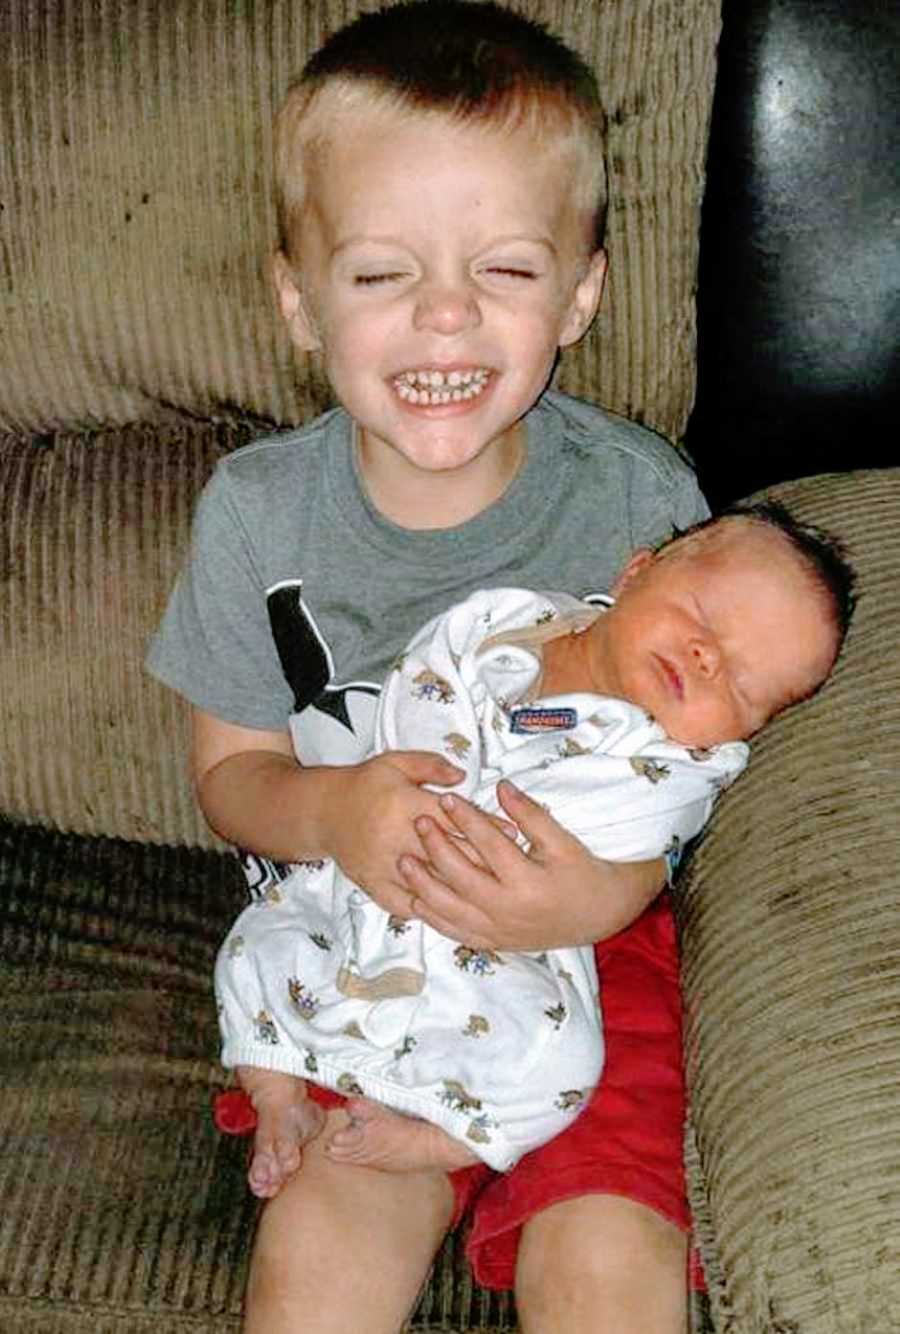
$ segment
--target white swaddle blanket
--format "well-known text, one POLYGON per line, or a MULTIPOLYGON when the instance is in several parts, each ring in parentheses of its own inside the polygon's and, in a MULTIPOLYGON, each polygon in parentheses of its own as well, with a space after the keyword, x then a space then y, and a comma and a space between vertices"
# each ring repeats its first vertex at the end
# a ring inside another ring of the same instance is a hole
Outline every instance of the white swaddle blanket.
MULTIPOLYGON (((360 1092, 398 1110, 437 1123, 498 1170, 508 1170, 521 1155, 563 1130, 590 1094, 602 1070, 603 1046, 597 976, 591 947, 522 953, 470 949, 420 923, 390 917, 329 861, 298 865, 274 891, 242 912, 221 949, 216 974, 225 1064, 275 1068, 347 1093, 360 1092)), ((479 651, 485 640, 585 606, 565 597, 502 589, 479 592, 426 625, 398 660, 382 691, 376 723, 376 748, 438 751, 465 770, 466 779, 452 790, 491 812, 499 811, 495 788, 501 777, 513 781, 599 856, 617 861, 647 859, 676 851, 703 828, 717 795, 745 766, 749 748, 739 741, 697 753, 669 740, 642 709, 623 701, 582 692, 527 702, 541 668, 536 650, 502 641, 479 651)))

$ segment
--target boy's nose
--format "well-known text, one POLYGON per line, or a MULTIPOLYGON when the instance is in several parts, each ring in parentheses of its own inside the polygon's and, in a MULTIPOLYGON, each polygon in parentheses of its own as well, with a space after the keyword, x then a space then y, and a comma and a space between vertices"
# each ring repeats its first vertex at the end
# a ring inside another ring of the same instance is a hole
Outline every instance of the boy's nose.
POLYGON ((417 329, 429 329, 445 334, 454 334, 478 327, 481 322, 481 312, 475 293, 464 284, 433 283, 421 288, 417 296, 414 318, 414 324, 417 329))

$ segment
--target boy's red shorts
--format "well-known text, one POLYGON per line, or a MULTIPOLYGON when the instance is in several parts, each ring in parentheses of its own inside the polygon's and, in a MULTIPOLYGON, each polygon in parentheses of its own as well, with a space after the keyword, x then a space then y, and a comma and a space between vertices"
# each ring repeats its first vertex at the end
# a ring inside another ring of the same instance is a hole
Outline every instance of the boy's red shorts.
MULTIPOLYGON (((606 1052, 604 1069, 593 1099, 567 1131, 526 1156, 506 1175, 491 1175, 468 1206, 473 1218, 466 1249, 478 1281, 486 1287, 513 1287, 518 1244, 523 1224, 549 1205, 582 1195, 602 1193, 622 1196, 645 1204, 686 1232, 690 1227, 683 1168, 684 1091, 681 1052, 681 1007, 676 934, 667 893, 624 932, 596 946, 606 1052)), ((466 1183, 455 1183, 458 1201, 466 1183)))
MULTIPOLYGON (((591 1102, 565 1132, 520 1160, 511 1172, 499 1176, 482 1164, 450 1174, 456 1203, 454 1223, 468 1213, 472 1215, 467 1250, 478 1283, 491 1288, 513 1288, 518 1244, 523 1224, 549 1205, 582 1195, 602 1193, 622 1196, 645 1204, 686 1232, 690 1226, 684 1183, 682 1140, 685 1108, 681 1056, 681 1008, 675 928, 668 896, 664 894, 628 929, 596 946, 606 1052, 602 1078, 591 1102)), ((309 1094, 328 1107, 342 1104, 343 1097, 312 1085, 309 1094)))

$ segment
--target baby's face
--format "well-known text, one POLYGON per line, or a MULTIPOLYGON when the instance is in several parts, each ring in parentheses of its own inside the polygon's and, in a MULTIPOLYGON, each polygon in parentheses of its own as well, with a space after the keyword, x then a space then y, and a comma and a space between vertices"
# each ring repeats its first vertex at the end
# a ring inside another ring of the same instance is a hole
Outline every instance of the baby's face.
MULTIPOLYGON (((547 384, 558 347, 579 337, 591 319, 603 286, 604 257, 589 254, 590 220, 574 201, 572 154, 543 150, 526 130, 503 132, 456 124, 441 116, 378 111, 345 113, 340 133, 311 165, 307 211, 301 235, 300 279, 309 323, 289 321, 300 346, 322 346, 335 393, 362 430, 362 456, 394 452, 418 469, 431 472, 462 467, 504 441, 547 384)), ((283 278, 282 309, 291 313, 290 281, 283 278)))
POLYGON ((616 604, 597 624, 598 631, 606 622, 598 660, 605 690, 638 703, 650 713, 673 739, 698 748, 749 737, 780 711, 811 693, 827 677, 836 653, 836 633, 826 613, 823 597, 783 538, 734 521, 734 534, 710 543, 701 536, 657 558, 639 557, 622 579, 616 604))

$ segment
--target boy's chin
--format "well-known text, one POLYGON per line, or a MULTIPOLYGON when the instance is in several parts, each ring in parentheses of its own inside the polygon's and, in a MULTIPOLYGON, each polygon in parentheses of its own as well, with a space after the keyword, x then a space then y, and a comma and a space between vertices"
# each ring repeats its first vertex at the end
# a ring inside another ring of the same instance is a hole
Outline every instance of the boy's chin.
POLYGON ((473 470, 490 459, 493 451, 493 443, 489 442, 479 448, 458 448, 439 446, 432 448, 404 449, 400 448, 397 452, 411 469, 422 475, 443 475, 464 473, 468 470, 473 470))
POLYGON ((361 453, 363 460, 374 464, 390 455, 402 458, 411 467, 423 473, 439 473, 456 472, 493 459, 502 465, 519 459, 519 430, 516 424, 497 433, 474 429, 475 422, 469 424, 426 421, 392 433, 388 440, 364 431, 361 436, 361 453))

